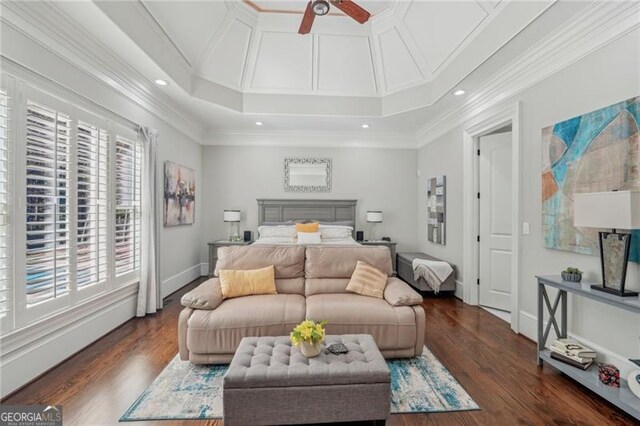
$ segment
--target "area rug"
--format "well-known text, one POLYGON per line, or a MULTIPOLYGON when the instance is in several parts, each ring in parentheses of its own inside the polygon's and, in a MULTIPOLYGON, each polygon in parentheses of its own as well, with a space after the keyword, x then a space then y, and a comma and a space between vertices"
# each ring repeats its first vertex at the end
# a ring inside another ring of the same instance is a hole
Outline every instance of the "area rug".
MULTIPOLYGON (((223 417, 222 400, 222 379, 227 369, 227 365, 217 366, 198 366, 182 360, 177 355, 119 420, 121 421, 185 419, 219 419, 223 417)), ((430 351, 425 347, 422 356, 407 359, 389 360, 388 364, 391 374, 391 413, 427 413, 478 410, 479 406, 475 402, 430 351)))

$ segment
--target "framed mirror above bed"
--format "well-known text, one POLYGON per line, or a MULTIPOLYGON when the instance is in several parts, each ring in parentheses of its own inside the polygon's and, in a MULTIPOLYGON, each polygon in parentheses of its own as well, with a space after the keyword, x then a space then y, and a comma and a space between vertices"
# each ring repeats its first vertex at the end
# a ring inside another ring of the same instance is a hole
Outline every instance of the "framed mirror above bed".
POLYGON ((297 158, 289 157, 284 159, 284 192, 330 192, 332 183, 332 160, 329 158, 297 158))

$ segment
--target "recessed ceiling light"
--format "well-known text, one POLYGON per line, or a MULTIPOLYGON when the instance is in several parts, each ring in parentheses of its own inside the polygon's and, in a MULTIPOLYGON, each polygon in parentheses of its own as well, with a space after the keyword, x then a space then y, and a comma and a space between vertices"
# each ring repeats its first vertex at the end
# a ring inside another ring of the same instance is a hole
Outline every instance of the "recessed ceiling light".
POLYGON ((166 81, 162 79, 156 79, 155 82, 157 85, 162 86, 166 86, 168 85, 167 81, 166 81))
POLYGON ((370 126, 370 125, 365 123, 364 125, 363 123, 361 127, 364 129, 368 129, 370 126))
POLYGON ((465 94, 466 93, 465 90, 461 89, 456 90, 453 94, 456 96, 460 96, 465 94))
POLYGON ((263 122, 259 121, 255 122, 255 125, 258 126, 262 126, 263 124, 263 122))

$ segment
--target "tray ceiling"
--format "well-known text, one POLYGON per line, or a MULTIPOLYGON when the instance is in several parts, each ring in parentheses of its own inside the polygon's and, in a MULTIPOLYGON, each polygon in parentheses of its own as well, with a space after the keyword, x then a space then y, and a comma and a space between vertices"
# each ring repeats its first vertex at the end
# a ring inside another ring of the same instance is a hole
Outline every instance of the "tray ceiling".
POLYGON ((183 1, 145 1, 99 2, 99 7, 179 85, 192 96, 244 113, 386 116, 431 105, 444 95, 540 14, 551 3, 495 1, 386 1, 362 0, 358 3, 373 13, 366 25, 360 25, 334 7, 331 14, 317 18, 310 34, 300 36, 297 32, 307 0, 275 1, 271 0, 183 1))

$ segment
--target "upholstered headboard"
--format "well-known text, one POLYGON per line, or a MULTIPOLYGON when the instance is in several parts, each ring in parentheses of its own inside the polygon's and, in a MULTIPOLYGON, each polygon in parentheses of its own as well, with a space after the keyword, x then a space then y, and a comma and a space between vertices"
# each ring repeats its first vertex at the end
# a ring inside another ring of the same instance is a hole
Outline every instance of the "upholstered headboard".
POLYGON ((258 219, 259 226, 267 222, 285 222, 291 220, 316 220, 324 222, 344 222, 353 227, 355 234, 356 224, 356 208, 357 200, 328 200, 292 199, 257 199, 259 212, 258 219))

